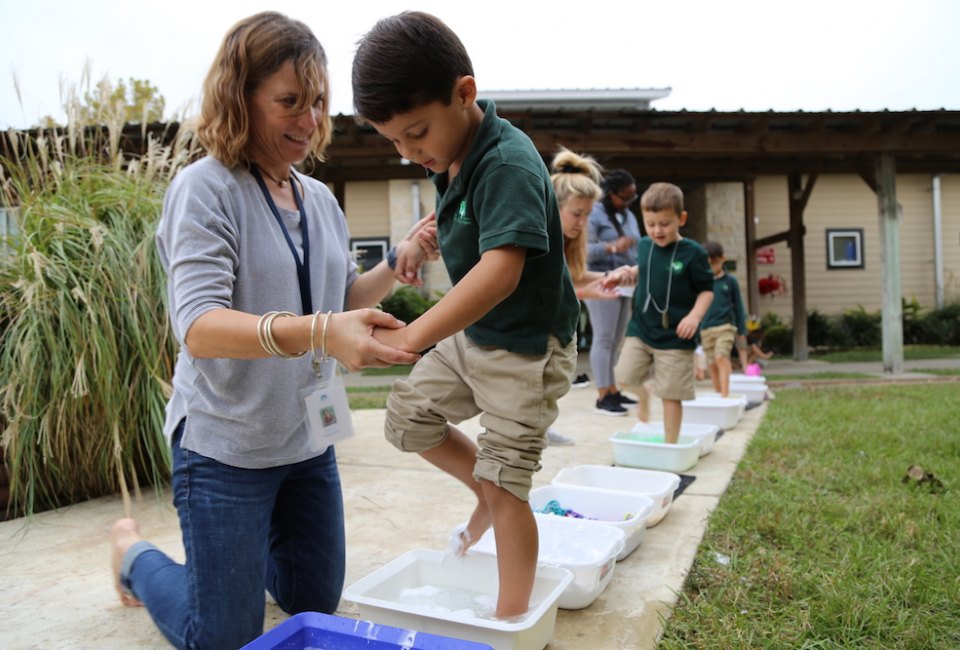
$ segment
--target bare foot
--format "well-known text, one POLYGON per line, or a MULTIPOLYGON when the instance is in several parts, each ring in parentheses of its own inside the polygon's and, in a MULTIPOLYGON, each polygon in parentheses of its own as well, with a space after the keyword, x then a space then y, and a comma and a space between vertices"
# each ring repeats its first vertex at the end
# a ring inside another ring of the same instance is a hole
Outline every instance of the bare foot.
POLYGON ((453 546, 455 546, 457 555, 464 555, 469 548, 478 542, 480 538, 489 527, 493 524, 485 503, 481 501, 478 504, 465 527, 454 532, 458 538, 453 546))
POLYGON ((136 521, 131 518, 123 518, 118 520, 112 525, 110 533, 111 549, 111 561, 115 585, 122 604, 129 607, 142 607, 142 603, 132 595, 125 592, 120 583, 120 571, 125 553, 132 545, 141 539, 136 521))

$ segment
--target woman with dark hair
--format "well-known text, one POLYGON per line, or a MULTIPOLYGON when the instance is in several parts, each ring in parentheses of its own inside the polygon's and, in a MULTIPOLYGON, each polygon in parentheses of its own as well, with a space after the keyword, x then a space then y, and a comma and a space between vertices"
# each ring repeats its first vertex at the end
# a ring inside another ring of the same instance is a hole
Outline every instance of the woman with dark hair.
POLYGON ((168 301, 173 332, 180 344, 164 431, 171 443, 173 500, 179 516, 185 559, 181 564, 141 537, 135 519, 119 519, 111 529, 113 571, 122 604, 143 605, 169 642, 179 648, 238 648, 263 634, 266 589, 286 613, 336 610, 345 577, 344 510, 331 424, 349 421, 345 398, 334 376, 337 361, 349 369, 415 362, 418 356, 379 343, 372 335, 373 328, 400 328, 403 323, 373 307, 393 288, 396 274, 415 269, 422 259, 420 238, 425 219, 379 264, 361 275, 348 250, 349 234, 344 216, 328 186, 294 169, 311 154, 321 159, 331 134, 327 64, 323 48, 306 25, 276 12, 263 12, 240 21, 226 35, 205 81, 198 135, 208 155, 183 169, 168 188, 157 233, 158 252, 168 277, 168 301))
MULTIPOLYGON (((638 199, 636 182, 630 173, 622 169, 608 171, 601 184, 602 199, 594 205, 588 224, 588 267, 590 271, 606 273, 625 265, 632 266, 637 262, 637 244, 642 235, 639 220, 629 207, 638 199)), ((626 288, 619 299, 613 300, 585 300, 592 329, 590 356, 591 367, 598 393, 596 412, 606 415, 623 416, 628 412, 624 405, 637 403, 617 390, 613 372, 631 313, 632 294, 626 288)))

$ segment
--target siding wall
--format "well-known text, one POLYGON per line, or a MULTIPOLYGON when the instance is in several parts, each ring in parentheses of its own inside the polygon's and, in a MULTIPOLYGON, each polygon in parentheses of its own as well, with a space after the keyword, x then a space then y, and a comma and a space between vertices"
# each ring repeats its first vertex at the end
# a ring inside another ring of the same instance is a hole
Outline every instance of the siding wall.
POLYGON ((380 181, 364 182, 357 181, 346 184, 345 193, 345 213, 351 238, 366 237, 391 237, 391 222, 388 183, 380 181))
MULTIPOLYGON (((859 305, 870 311, 878 311, 882 306, 880 223, 877 197, 861 178, 850 175, 830 175, 818 177, 804 214, 807 293, 807 309, 834 315, 859 305), (828 228, 863 228, 864 269, 827 269, 826 232, 828 228)), ((928 309, 934 305, 933 231, 931 177, 926 175, 898 175, 897 180, 897 199, 903 209, 900 231, 900 263, 902 294, 907 301, 914 299, 928 309)), ((944 235, 943 242, 947 300, 960 298, 960 175, 941 176, 944 235)), ((786 177, 759 177, 756 182, 757 238, 783 232, 789 226, 786 177)), ((776 263, 771 265, 758 264, 758 276, 776 274, 786 279, 788 292, 779 296, 760 296, 760 313, 774 312, 789 321, 792 316, 790 264, 790 251, 785 242, 775 245, 776 263)))

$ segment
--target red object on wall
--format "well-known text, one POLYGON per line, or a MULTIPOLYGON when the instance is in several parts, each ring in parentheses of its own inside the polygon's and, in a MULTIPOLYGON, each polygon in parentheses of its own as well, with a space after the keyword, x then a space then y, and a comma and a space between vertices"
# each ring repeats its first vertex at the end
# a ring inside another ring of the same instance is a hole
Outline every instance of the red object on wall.
POLYGON ((758 281, 758 287, 760 295, 768 295, 773 296, 782 294, 787 291, 786 282, 782 276, 772 274, 765 277, 761 277, 758 281))
POLYGON ((758 264, 774 264, 776 261, 776 249, 772 246, 759 248, 756 251, 756 260, 758 264))

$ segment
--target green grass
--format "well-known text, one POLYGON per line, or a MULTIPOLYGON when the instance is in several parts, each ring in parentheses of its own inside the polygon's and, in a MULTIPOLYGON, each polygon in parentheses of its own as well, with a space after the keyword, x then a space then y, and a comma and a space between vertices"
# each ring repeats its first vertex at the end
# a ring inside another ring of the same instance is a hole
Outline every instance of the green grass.
POLYGON ((366 368, 361 370, 361 374, 364 376, 404 376, 409 375, 413 367, 412 365, 396 365, 384 368, 366 368))
POLYGON ((715 510, 682 594, 659 648, 674 650, 693 648, 913 648, 960 649, 960 553, 960 437, 956 436, 957 406, 955 384, 925 385, 865 386, 781 392, 770 406, 728 489, 715 510), (912 463, 934 473, 946 487, 940 494, 901 480, 912 463), (731 559, 726 566, 717 561, 718 553, 731 559))
POLYGON ((385 408, 386 400, 389 395, 391 390, 391 386, 374 386, 370 387, 348 387, 347 390, 348 403, 351 410, 368 409, 381 409, 385 408))
POLYGON ((816 373, 798 374, 781 374, 765 375, 767 381, 792 381, 815 380, 844 379, 869 379, 874 377, 868 374, 851 372, 814 372, 816 373))
MULTIPOLYGON (((875 348, 858 348, 856 349, 828 352, 811 356, 817 360, 831 363, 874 362, 883 361, 882 350, 875 348)), ((952 346, 936 346, 908 345, 904 348, 904 360, 918 360, 960 357, 960 347, 952 346)))
POLYGON ((919 368, 911 372, 943 376, 960 376, 960 369, 954 368, 919 368))

